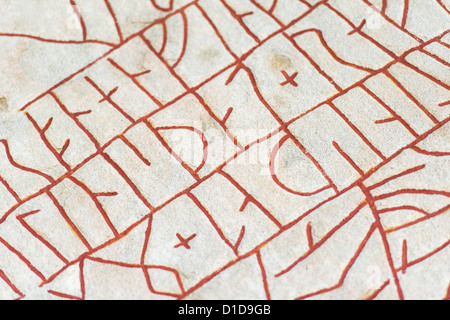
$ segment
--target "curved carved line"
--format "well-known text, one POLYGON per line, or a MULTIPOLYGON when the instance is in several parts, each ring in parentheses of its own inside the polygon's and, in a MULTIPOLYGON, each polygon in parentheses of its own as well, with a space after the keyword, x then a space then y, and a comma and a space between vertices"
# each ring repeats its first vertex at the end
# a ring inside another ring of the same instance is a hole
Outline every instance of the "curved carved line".
POLYGON ((36 174, 46 179, 47 180, 51 183, 53 183, 54 179, 50 176, 37 170, 30 168, 24 166, 17 163, 13 158, 11 154, 7 140, 2 139, 4 140, 0 140, 0 144, 3 144, 5 148, 6 155, 11 165, 23 171, 24 171, 36 174))
POLYGON ((187 126, 169 126, 165 127, 160 127, 156 128, 156 131, 160 131, 177 130, 188 130, 193 132, 198 135, 201 139, 203 144, 203 158, 201 164, 196 168, 195 173, 197 173, 205 166, 208 156, 208 142, 203 132, 193 127, 187 126))
POLYGON ((327 43, 324 37, 323 38, 323 33, 319 29, 311 28, 312 29, 307 29, 296 33, 292 35, 293 40, 294 39, 302 34, 314 32, 318 37, 320 41, 325 48, 333 58, 334 59, 338 62, 344 65, 352 67, 356 69, 361 70, 367 72, 374 72, 375 70, 365 67, 354 64, 340 58, 331 48, 327 43))
POLYGON ((427 156, 440 157, 450 156, 450 152, 446 152, 432 151, 425 150, 416 146, 412 147, 411 149, 414 151, 420 154, 427 155, 427 156))
POLYGON ((169 6, 167 7, 163 7, 158 4, 157 4, 156 0, 150 0, 153 6, 157 9, 164 12, 169 12, 173 10, 173 8, 174 0, 170 0, 169 2, 169 6))
POLYGON ((183 22, 183 27, 184 31, 183 38, 183 43, 182 50, 178 59, 172 67, 174 69, 177 67, 182 60, 186 52, 187 47, 188 35, 188 22, 186 14, 183 12, 179 13, 181 14, 183 22))
POLYGON ((278 144, 273 150, 271 155, 269 167, 270 167, 271 176, 273 180, 279 187, 288 192, 299 196, 303 196, 303 197, 315 195, 320 193, 328 189, 333 188, 329 185, 312 192, 302 192, 296 191, 288 187, 280 181, 276 174, 274 164, 277 156, 280 150, 285 143, 289 140, 289 136, 284 136, 286 137, 282 138, 278 144))

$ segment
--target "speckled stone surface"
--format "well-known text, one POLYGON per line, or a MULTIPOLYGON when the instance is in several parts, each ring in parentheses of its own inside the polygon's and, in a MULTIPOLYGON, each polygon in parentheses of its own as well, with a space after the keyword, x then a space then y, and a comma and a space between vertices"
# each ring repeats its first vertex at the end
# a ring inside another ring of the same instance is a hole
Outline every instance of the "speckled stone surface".
POLYGON ((450 299, 450 32, 450 2, 446 0, 72 0, 1 0, 0 15, 0 299, 450 299))

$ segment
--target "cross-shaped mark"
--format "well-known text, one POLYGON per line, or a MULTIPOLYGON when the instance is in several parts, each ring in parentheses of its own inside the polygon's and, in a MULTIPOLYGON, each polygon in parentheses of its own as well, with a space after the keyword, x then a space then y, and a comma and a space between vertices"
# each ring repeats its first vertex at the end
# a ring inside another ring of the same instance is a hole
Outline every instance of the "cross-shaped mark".
POLYGON ((189 242, 194 239, 197 235, 198 234, 194 234, 189 237, 186 239, 182 237, 178 232, 176 235, 177 237, 180 241, 180 243, 174 246, 174 248, 178 248, 182 246, 186 248, 187 249, 191 249, 189 242))
POLYGON ((364 19, 359 26, 354 29, 348 33, 348 35, 352 35, 356 33, 361 31, 364 26, 365 26, 367 22, 366 19, 364 19))
POLYGON ((298 87, 298 83, 295 80, 298 75, 298 72, 297 72, 292 75, 291 76, 287 74, 287 72, 283 70, 284 71, 281 71, 283 75, 286 79, 286 81, 285 81, 280 84, 281 86, 285 86, 289 84, 295 87, 298 87))
POLYGON ((110 91, 104 98, 99 101, 99 103, 100 103, 110 100, 113 94, 116 93, 119 88, 120 87, 116 87, 110 91))

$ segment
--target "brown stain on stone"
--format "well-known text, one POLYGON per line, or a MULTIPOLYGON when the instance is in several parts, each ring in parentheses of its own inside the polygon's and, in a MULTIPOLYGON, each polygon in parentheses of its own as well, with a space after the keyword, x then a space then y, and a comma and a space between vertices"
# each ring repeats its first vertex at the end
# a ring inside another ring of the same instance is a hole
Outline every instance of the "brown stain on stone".
POLYGON ((270 62, 270 64, 272 68, 278 71, 289 69, 292 67, 292 63, 290 58, 287 56, 279 54, 275 54, 271 57, 270 62))
POLYGON ((9 108, 9 105, 8 105, 6 97, 0 97, 0 111, 3 112, 7 112, 9 108))
POLYGON ((200 51, 198 57, 203 61, 205 61, 209 63, 214 63, 219 56, 220 56, 220 51, 216 48, 212 47, 208 47, 201 50, 200 51))

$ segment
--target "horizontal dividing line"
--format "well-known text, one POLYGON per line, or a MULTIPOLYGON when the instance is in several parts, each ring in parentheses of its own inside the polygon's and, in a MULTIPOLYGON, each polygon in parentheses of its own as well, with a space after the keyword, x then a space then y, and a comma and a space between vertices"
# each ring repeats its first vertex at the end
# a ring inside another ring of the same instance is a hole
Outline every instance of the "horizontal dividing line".
POLYGON ((42 42, 60 44, 75 44, 79 45, 86 44, 96 44, 105 45, 110 47, 114 47, 117 45, 116 44, 99 40, 88 40, 90 39, 82 40, 61 40, 44 38, 37 36, 27 34, 5 33, 0 33, 0 38, 3 37, 14 38, 16 37, 21 38, 25 38, 35 40, 42 42))

